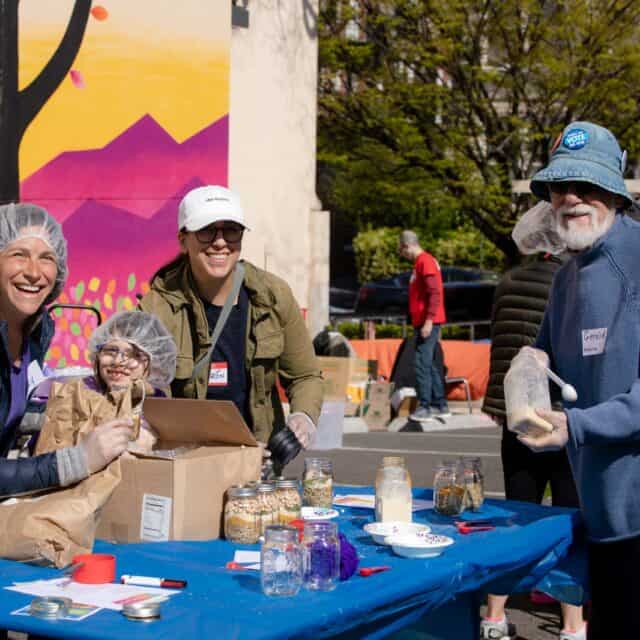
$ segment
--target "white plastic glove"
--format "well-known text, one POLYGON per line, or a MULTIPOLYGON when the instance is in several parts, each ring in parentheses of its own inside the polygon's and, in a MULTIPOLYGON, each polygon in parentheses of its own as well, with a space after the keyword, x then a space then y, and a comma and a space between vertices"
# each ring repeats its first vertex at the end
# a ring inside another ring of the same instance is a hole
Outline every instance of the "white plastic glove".
POLYGON ((540 364, 540 366, 548 368, 550 363, 548 354, 544 351, 533 347, 525 346, 521 348, 516 356, 516 358, 522 355, 531 356, 540 364))
POLYGON ((536 409, 536 413, 542 418, 553 425, 554 429, 548 434, 539 436, 535 438, 519 435, 517 439, 535 452, 555 451, 563 449, 566 445, 569 438, 567 417, 563 411, 549 411, 540 409, 536 409))
POLYGON ((129 443, 128 450, 138 453, 148 453, 152 451, 158 439, 158 434, 142 416, 140 423, 140 426, 138 438, 134 441, 129 443))
POLYGON ((262 452, 262 460, 263 462, 267 459, 271 458, 271 452, 268 448, 266 443, 258 441, 258 445, 260 448, 262 452))
POLYGON ((311 419, 304 412, 294 412, 288 416, 286 423, 298 440, 304 449, 305 449, 309 446, 316 431, 316 427, 311 419))
POLYGON ((99 425, 79 442, 78 446, 83 452, 89 474, 92 474, 102 469, 126 450, 130 440, 132 423, 131 419, 115 419, 99 425))

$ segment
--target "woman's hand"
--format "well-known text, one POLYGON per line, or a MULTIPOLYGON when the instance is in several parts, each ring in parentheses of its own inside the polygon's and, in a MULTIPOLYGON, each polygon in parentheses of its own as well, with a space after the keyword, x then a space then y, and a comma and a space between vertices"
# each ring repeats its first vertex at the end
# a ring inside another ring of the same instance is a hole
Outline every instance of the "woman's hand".
POLYGON ((304 449, 308 448, 316 431, 316 428, 313 422, 305 413, 299 412, 290 414, 287 420, 287 425, 294 434, 304 449))
POLYGON ((115 419, 102 424, 97 427, 83 438, 79 445, 84 455, 88 472, 92 474, 102 469, 126 450, 129 443, 132 431, 132 419, 115 419))
POLYGON ((138 453, 150 453, 158 440, 158 434, 145 419, 141 416, 139 434, 137 439, 129 444, 128 450, 138 453))

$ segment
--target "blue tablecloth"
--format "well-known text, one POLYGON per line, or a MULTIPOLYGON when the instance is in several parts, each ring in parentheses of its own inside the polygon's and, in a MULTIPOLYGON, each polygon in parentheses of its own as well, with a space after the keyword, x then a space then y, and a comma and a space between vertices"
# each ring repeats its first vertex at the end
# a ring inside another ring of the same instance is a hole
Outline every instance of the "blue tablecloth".
MULTIPOLYGON (((128 573, 188 579, 188 588, 162 606, 162 620, 146 623, 129 621, 117 612, 104 610, 81 622, 47 622, 32 617, 12 616, 11 612, 29 603, 31 596, 3 590, 0 600, 0 627, 55 637, 109 639, 130 637, 162 639, 221 638, 248 639, 325 638, 356 629, 357 637, 376 638, 414 622, 425 615, 438 616, 437 608, 465 593, 474 592, 498 585, 507 590, 528 589, 545 577, 566 555, 582 526, 578 511, 505 501, 487 501, 480 512, 470 517, 491 518, 496 525, 495 531, 459 535, 451 521, 429 510, 414 513, 414 521, 430 523, 434 532, 452 536, 456 541, 442 556, 430 559, 406 559, 395 556, 389 548, 375 545, 361 528, 373 519, 372 512, 362 509, 340 509, 339 528, 357 548, 361 566, 391 564, 392 570, 366 578, 355 576, 327 594, 303 590, 294 598, 268 598, 262 594, 258 572, 229 571, 223 567, 239 546, 224 541, 155 543, 116 545, 98 541, 94 551, 114 553, 117 558, 117 575, 128 573)), ((33 579, 54 577, 57 571, 0 560, 0 586, 33 579)), ((430 490, 415 490, 416 497, 431 498, 430 490)), ((347 492, 364 492, 350 487, 347 492)), ((241 547, 259 549, 257 545, 241 547)))

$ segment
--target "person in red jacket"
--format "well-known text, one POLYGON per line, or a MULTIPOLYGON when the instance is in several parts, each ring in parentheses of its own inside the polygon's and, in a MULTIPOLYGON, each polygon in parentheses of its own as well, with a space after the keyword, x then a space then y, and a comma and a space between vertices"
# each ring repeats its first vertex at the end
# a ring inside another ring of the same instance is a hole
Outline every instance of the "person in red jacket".
POLYGON ((440 337, 440 325, 446 322, 443 287, 440 267, 436 259, 421 247, 416 232, 405 230, 399 236, 399 253, 405 258, 413 262, 414 266, 409 285, 409 314, 414 329, 416 354, 415 361, 417 394, 419 404, 415 411, 410 415, 410 419, 421 422, 426 422, 450 416, 445 393, 444 382, 434 361, 435 348, 440 337))

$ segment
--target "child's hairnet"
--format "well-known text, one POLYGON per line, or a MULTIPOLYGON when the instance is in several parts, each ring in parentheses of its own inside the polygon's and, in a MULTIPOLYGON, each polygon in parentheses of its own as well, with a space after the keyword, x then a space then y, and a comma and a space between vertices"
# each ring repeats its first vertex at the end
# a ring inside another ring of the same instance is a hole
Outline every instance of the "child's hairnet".
POLYGON ((538 253, 549 253, 557 255, 562 253, 568 248, 557 232, 557 221, 552 207, 549 202, 541 201, 525 213, 516 224, 511 235, 520 252, 526 255, 538 253))
POLYGON ((122 311, 111 316, 106 322, 95 329, 89 341, 88 348, 91 362, 94 362, 100 348, 111 340, 118 339, 127 341, 148 355, 150 359, 148 382, 157 387, 168 387, 175 375, 177 349, 172 336, 156 316, 145 312, 137 311, 122 311))
POLYGON ((56 299, 61 292, 67 277, 67 244, 62 232, 61 225, 44 209, 36 205, 27 203, 11 203, 6 205, 0 205, 0 252, 4 251, 9 245, 20 238, 31 237, 37 237, 44 241, 53 251, 56 257, 57 267, 57 273, 55 283, 52 291, 44 303, 49 303, 56 299))

